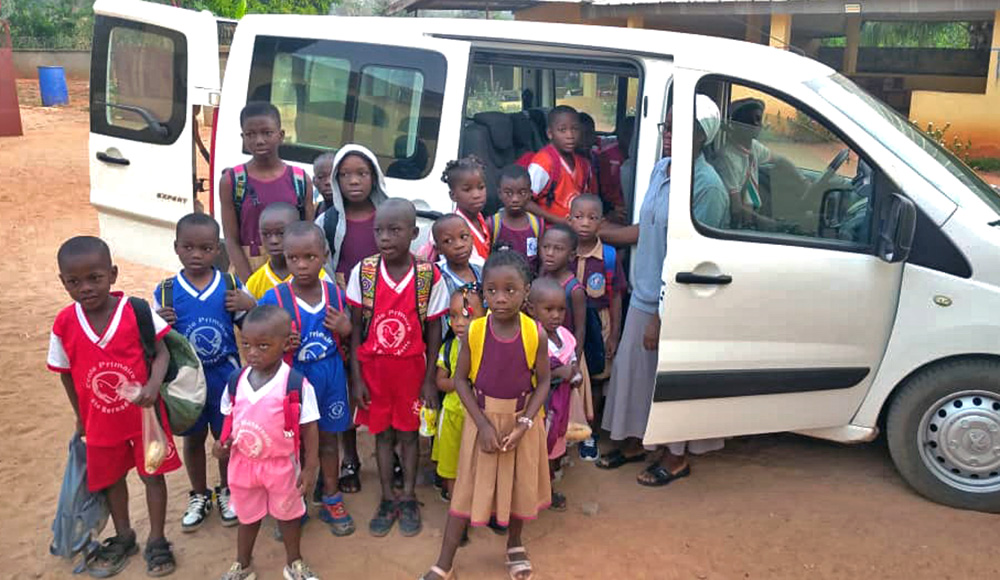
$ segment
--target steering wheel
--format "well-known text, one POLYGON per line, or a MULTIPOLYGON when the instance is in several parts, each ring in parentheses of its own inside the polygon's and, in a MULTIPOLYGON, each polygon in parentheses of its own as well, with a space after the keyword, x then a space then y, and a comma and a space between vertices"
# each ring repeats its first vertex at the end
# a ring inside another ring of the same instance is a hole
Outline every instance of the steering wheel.
POLYGON ((822 194, 829 183, 836 175, 839 169, 848 159, 850 155, 850 149, 844 148, 832 159, 822 176, 806 189, 801 198, 803 201, 814 197, 818 194, 822 194))

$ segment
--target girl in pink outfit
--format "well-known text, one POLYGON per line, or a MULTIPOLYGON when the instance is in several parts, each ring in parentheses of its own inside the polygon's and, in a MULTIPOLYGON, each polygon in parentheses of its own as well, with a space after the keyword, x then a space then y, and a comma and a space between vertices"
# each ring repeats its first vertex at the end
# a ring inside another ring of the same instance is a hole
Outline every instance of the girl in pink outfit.
POLYGON ((230 456, 228 471, 232 503, 239 521, 237 558, 222 580, 252 580, 257 577, 251 566, 252 550, 263 519, 268 513, 277 520, 285 546, 287 562, 282 574, 285 580, 313 580, 318 579, 303 562, 300 552, 301 519, 306 510, 303 497, 311 493, 317 479, 318 463, 318 437, 317 422, 320 417, 313 386, 281 359, 290 346, 291 318, 281 307, 261 304, 246 316, 242 333, 243 344, 249 366, 230 379, 220 403, 220 409, 226 420, 220 441, 215 444, 216 456, 230 456), (300 442, 304 449, 302 465, 299 460, 300 442))

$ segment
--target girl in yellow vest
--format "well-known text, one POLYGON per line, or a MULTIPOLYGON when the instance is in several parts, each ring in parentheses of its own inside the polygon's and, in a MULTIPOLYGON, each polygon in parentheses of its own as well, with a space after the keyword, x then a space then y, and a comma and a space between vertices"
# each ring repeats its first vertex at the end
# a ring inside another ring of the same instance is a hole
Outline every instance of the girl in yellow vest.
POLYGON ((484 298, 490 308, 487 316, 471 321, 466 337, 462 338, 453 379, 455 389, 468 413, 463 428, 458 469, 441 551, 437 562, 422 578, 426 580, 445 580, 453 577, 453 559, 467 526, 486 526, 493 515, 500 525, 508 526, 506 564, 509 576, 514 580, 529 580, 532 576, 532 567, 522 540, 523 523, 547 508, 552 498, 547 459, 546 437, 542 408, 549 391, 548 337, 544 329, 521 311, 529 290, 530 275, 525 258, 510 249, 492 252, 484 267, 483 276, 484 298))

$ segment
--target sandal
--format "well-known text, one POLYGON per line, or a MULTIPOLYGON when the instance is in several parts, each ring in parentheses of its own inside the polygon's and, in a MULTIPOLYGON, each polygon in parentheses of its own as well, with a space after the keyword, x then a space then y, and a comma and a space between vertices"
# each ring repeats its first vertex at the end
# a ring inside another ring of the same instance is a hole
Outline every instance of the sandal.
POLYGON ((532 566, 528 558, 526 550, 523 546, 507 549, 507 555, 506 564, 509 577, 512 580, 529 580, 533 577, 532 566), (523 555, 518 560, 511 557, 517 554, 523 555))
POLYGON ((159 538, 148 542, 144 551, 144 558, 147 564, 147 576, 152 577, 159 577, 166 576, 173 573, 176 568, 176 562, 173 554, 171 550, 171 544, 164 538, 159 538))
POLYGON ((361 467, 360 461, 356 460, 344 461, 341 466, 341 475, 338 481, 341 493, 357 493, 361 491, 361 483, 359 474, 361 467))
POLYGON ((550 505, 548 509, 557 512, 563 512, 567 510, 567 499, 565 495, 559 492, 552 491, 550 505))
POLYGON ((128 539, 117 536, 106 539, 99 547, 86 557, 85 568, 91 577, 98 578, 108 578, 119 574, 126 566, 130 557, 137 554, 139 550, 134 534, 128 539))
POLYGON ((649 487, 660 487, 668 485, 674 480, 683 478, 689 476, 691 472, 690 465, 686 465, 683 469, 673 473, 658 463, 654 463, 645 469, 637 478, 637 482, 641 485, 649 487), (652 480, 646 480, 642 479, 642 474, 647 474, 653 478, 652 480))
POLYGON ((630 463, 645 461, 646 455, 645 451, 634 455, 626 455, 620 449, 616 449, 606 454, 596 461, 596 467, 609 470, 618 468, 630 463))
POLYGON ((430 568, 429 572, 421 576, 418 580, 432 580, 428 577, 428 573, 431 573, 437 576, 438 580, 457 580, 457 576, 454 571, 454 567, 451 571, 446 572, 439 567, 435 565, 430 568))

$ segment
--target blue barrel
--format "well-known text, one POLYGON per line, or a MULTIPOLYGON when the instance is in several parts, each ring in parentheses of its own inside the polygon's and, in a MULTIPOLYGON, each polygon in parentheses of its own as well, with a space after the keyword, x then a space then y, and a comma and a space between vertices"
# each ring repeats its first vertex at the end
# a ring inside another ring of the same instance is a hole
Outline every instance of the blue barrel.
POLYGON ((39 83, 42 105, 46 107, 67 104, 69 103, 68 91, 66 83, 64 68, 59 66, 39 66, 38 71, 39 83))

